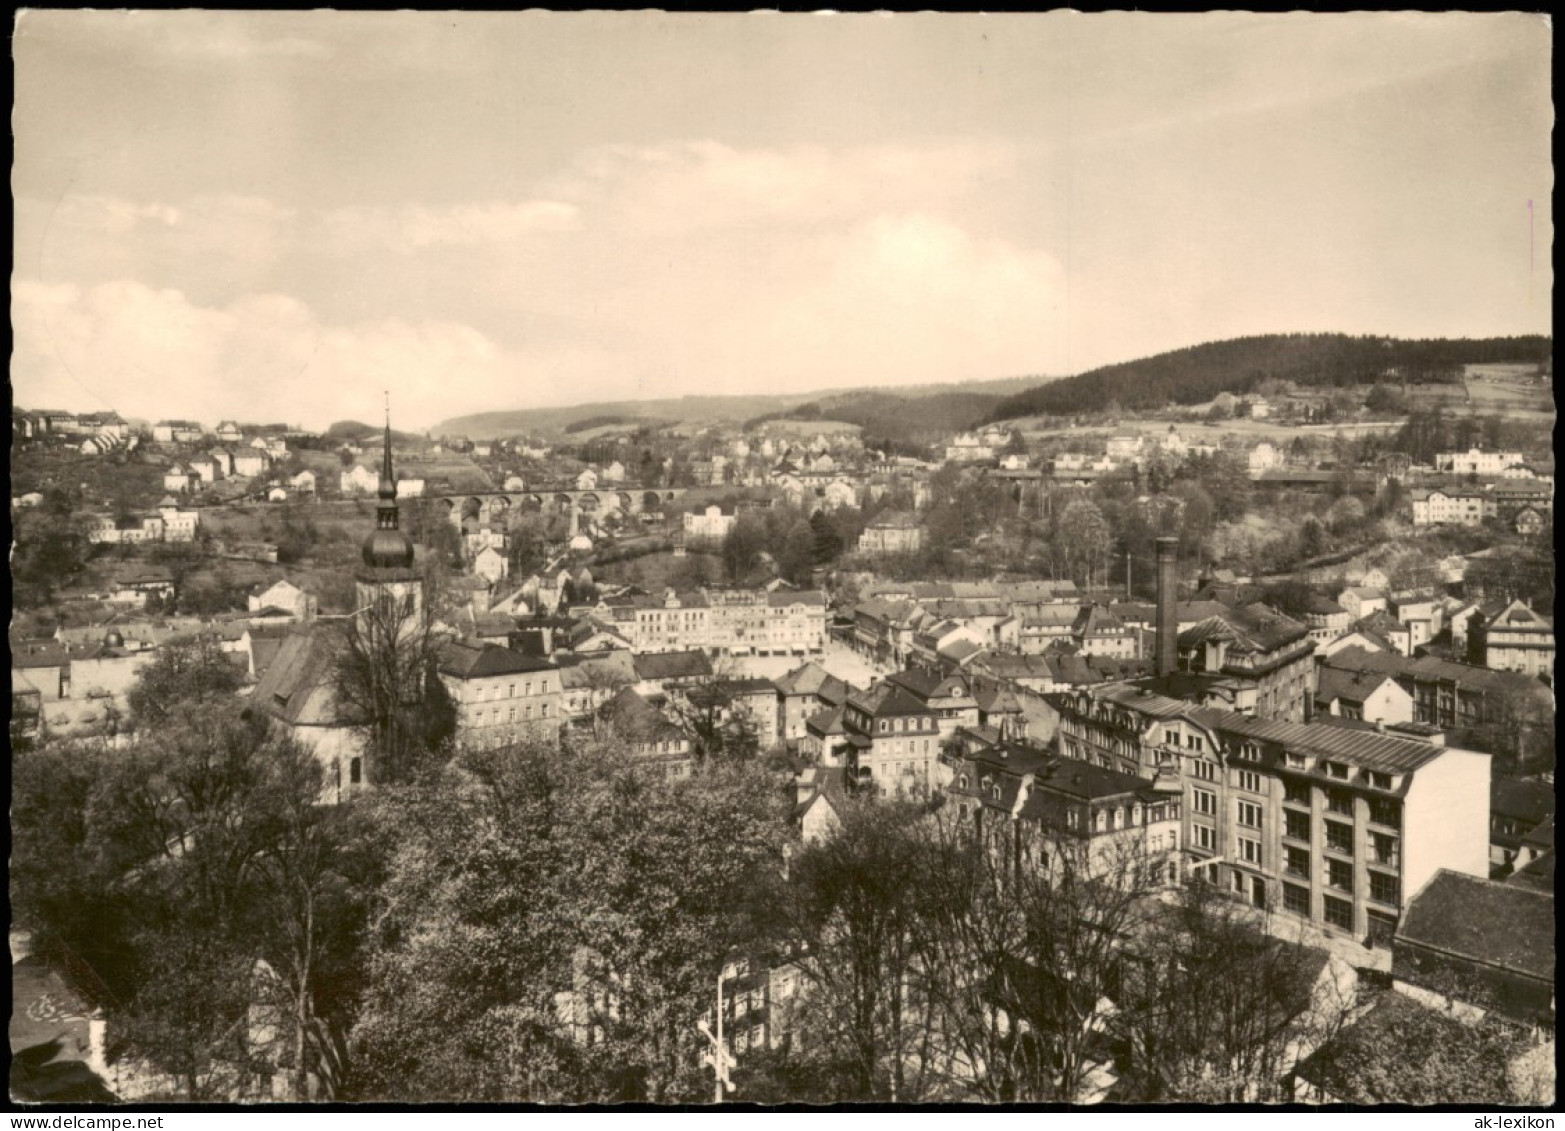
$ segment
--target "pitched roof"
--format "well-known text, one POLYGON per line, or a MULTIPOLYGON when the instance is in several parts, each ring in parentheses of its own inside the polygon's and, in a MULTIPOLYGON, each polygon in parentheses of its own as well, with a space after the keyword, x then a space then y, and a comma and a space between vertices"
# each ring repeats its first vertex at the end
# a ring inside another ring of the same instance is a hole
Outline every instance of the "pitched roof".
POLYGON ((1195 647, 1209 640, 1226 640, 1239 653, 1267 653, 1307 637, 1309 631, 1307 626, 1261 603, 1252 603, 1205 620, 1179 634, 1178 645, 1181 649, 1195 647))
POLYGON ((1555 813, 1555 799, 1553 787, 1545 782, 1497 776, 1491 779, 1491 791, 1490 808, 1491 814, 1513 818, 1531 829, 1555 813))
POLYGON ((1448 752, 1446 748, 1423 741, 1339 726, 1260 719, 1220 709, 1199 706, 1126 683, 1104 687, 1090 693, 1095 699, 1115 703, 1157 718, 1183 718, 1212 730, 1272 743, 1300 753, 1311 753, 1375 771, 1400 774, 1414 771, 1448 752))
POLYGON ((653 680, 706 677, 713 674, 713 668, 705 653, 698 650, 678 652, 638 654, 633 661, 637 677, 642 680, 653 680))
POLYGON ((824 607, 825 599, 822 593, 812 590, 779 589, 769 592, 767 596, 768 605, 774 607, 785 607, 799 605, 824 607))
POLYGON ((630 688, 624 688, 600 707, 599 715, 608 721, 627 739, 638 742, 665 741, 684 737, 684 733, 645 698, 630 688))
POLYGON ((1466 687, 1496 693, 1522 692, 1544 696, 1548 696, 1548 689, 1537 680, 1523 673, 1500 671, 1442 659, 1434 656, 1404 657, 1393 653, 1374 652, 1355 647, 1343 649, 1325 658, 1325 666, 1357 671, 1383 671, 1397 679, 1430 680, 1458 683, 1466 687))
POLYGON ((1513 886, 1523 887, 1553 895, 1555 888, 1555 853, 1550 849, 1524 867, 1516 871, 1505 882, 1513 886))
POLYGON ((440 650, 438 668, 441 673, 462 679, 468 679, 551 670, 556 670, 556 665, 540 658, 529 656, 489 642, 464 640, 449 643, 440 650))
POLYGON ((343 633, 334 625, 316 625, 283 639, 270 663, 261 674, 251 698, 252 705, 291 726, 349 726, 356 722, 348 708, 340 702, 336 689, 336 664, 347 646, 343 633))
POLYGON ((874 718, 914 716, 932 716, 933 712, 904 688, 894 683, 884 682, 872 686, 868 691, 850 693, 847 702, 874 718))
POLYGON ((1391 678, 1388 674, 1380 672, 1354 672, 1331 667, 1324 667, 1319 671, 1315 698, 1315 702, 1328 705, 1338 699, 1351 703, 1361 704, 1391 678))
POLYGON ((1396 941, 1428 946, 1450 954, 1494 965, 1552 981, 1555 964, 1553 895, 1442 869, 1410 901, 1396 934, 1396 941))
POLYGON ((774 681, 779 692, 785 695, 814 695, 832 677, 820 664, 810 661, 792 670, 774 681))
POLYGON ((578 689, 617 680, 633 683, 637 677, 633 658, 627 650, 614 649, 575 657, 562 657, 560 666, 562 687, 566 689, 578 689))
POLYGON ((924 668, 914 668, 887 675, 887 680, 909 691, 922 701, 937 697, 966 697, 970 694, 969 681, 961 677, 944 675, 924 668))
POLYGON ((1076 759, 1056 758, 1043 768, 1034 779, 1034 792, 1022 809, 1022 816, 1029 816, 1042 807, 1044 797, 1049 793, 1064 794, 1082 801, 1131 794, 1150 799, 1158 796, 1150 780, 1076 759))

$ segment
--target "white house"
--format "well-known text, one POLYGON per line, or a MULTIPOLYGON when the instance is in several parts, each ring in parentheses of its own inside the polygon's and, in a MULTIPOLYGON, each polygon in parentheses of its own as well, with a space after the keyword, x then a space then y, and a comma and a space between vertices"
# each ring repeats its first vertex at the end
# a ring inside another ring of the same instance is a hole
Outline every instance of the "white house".
POLYGON ((357 463, 351 468, 343 470, 340 475, 340 490, 343 495, 375 493, 378 487, 379 477, 374 471, 357 463))
POLYGON ((726 538, 736 522, 736 516, 732 514, 724 514, 719 506, 714 504, 706 507, 701 513, 685 513, 683 520, 683 528, 687 539, 720 541, 726 538))
POLYGON ((195 509, 181 509, 176 506, 163 505, 159 510, 159 514, 163 521, 163 537, 165 541, 193 541, 199 528, 200 512, 195 509))
POLYGON ((1524 456, 1518 452, 1487 451, 1474 447, 1465 452, 1437 452, 1433 461, 1436 470, 1455 474, 1502 475, 1509 469, 1524 462, 1524 456))
POLYGON ((316 480, 315 473, 308 469, 304 469, 289 479, 289 484, 296 492, 312 494, 316 491, 316 480))
POLYGON ((398 499, 422 497, 425 493, 426 483, 423 478, 407 478, 396 481, 396 495, 398 499))
POLYGON ((508 575, 508 560, 504 554, 492 545, 486 545, 473 556, 471 567, 474 574, 487 580, 492 584, 497 584, 508 575))
POLYGON ((240 452, 233 457, 233 468, 236 475, 247 477, 254 477, 264 474, 269 464, 269 458, 265 453, 251 449, 247 449, 240 452))
POLYGON ((1270 443, 1263 441, 1255 446, 1250 452, 1248 458, 1248 469, 1253 473, 1279 468, 1283 466, 1285 458, 1281 450, 1270 443))
POLYGON ((165 491, 178 492, 184 492, 190 490, 190 478, 191 472, 179 464, 174 464, 164 472, 163 484, 165 491))
POLYGON ((285 579, 280 579, 265 589, 247 595, 247 610, 252 613, 259 613, 269 610, 277 610, 288 614, 295 621, 305 621, 313 618, 315 607, 314 598, 297 586, 285 579))
POLYGON ((1389 608, 1385 590, 1355 586, 1343 590, 1337 597, 1337 604, 1348 612, 1353 621, 1361 620, 1375 612, 1389 608))

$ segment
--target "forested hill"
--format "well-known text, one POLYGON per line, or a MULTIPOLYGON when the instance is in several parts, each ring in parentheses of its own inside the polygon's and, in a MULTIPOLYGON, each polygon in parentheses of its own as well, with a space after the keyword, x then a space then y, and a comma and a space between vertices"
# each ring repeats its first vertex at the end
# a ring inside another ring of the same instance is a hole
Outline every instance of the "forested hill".
POLYGON ((1289 380, 1301 386, 1332 387, 1369 384, 1381 378, 1418 383, 1459 380, 1463 365, 1487 363, 1539 363, 1552 358, 1552 338, 1541 336, 1474 339, 1403 340, 1333 334, 1293 334, 1247 337, 1199 345, 1143 359, 1107 366, 1043 385, 1006 398, 996 406, 987 419, 998 421, 1039 414, 1073 414, 1104 410, 1115 404, 1125 410, 1155 408, 1165 404, 1200 404, 1225 391, 1240 396, 1267 380, 1289 380))
POLYGON ((775 419, 839 421, 860 426, 866 438, 912 443, 931 440, 982 421, 1004 399, 999 395, 974 392, 949 392, 920 396, 903 395, 897 392, 864 392, 830 396, 783 411, 764 415, 748 421, 747 426, 756 426, 775 419))

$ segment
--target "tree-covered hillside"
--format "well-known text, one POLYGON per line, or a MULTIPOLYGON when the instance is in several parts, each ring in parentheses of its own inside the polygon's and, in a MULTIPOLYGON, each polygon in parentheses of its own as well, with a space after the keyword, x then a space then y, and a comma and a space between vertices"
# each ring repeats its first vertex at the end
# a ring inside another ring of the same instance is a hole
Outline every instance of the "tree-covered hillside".
POLYGON ((1292 334, 1255 336, 1205 344, 1101 368, 1043 385, 1002 400, 988 418, 997 421, 1039 414, 1072 414, 1104 410, 1115 404, 1126 410, 1155 408, 1167 404, 1200 404, 1223 392, 1242 395, 1270 380, 1290 381, 1302 386, 1335 387, 1370 384, 1382 378, 1415 383, 1457 381, 1466 364, 1511 362, 1544 363, 1552 357, 1552 339, 1543 336, 1473 339, 1402 340, 1334 334, 1292 334))
POLYGON ((922 396, 910 396, 891 393, 857 393, 835 396, 809 402, 792 409, 752 419, 746 426, 754 426, 775 419, 840 421, 861 426, 868 444, 878 440, 909 444, 928 442, 980 422, 1002 402, 1002 398, 992 394, 953 392, 922 396))

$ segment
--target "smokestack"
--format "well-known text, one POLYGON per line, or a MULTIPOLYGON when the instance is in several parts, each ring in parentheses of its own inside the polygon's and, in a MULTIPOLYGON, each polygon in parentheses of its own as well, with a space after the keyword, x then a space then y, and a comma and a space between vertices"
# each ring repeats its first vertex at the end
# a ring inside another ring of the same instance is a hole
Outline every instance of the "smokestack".
POLYGON ((1178 541, 1174 537, 1161 537, 1156 541, 1156 675, 1160 677, 1171 675, 1177 668, 1177 567, 1176 558, 1178 541))

